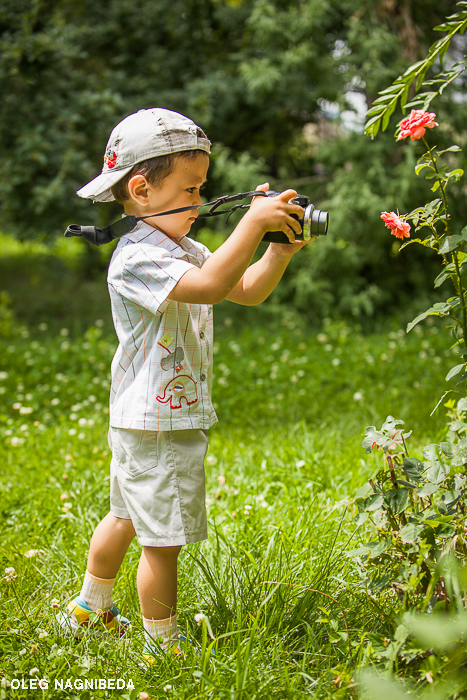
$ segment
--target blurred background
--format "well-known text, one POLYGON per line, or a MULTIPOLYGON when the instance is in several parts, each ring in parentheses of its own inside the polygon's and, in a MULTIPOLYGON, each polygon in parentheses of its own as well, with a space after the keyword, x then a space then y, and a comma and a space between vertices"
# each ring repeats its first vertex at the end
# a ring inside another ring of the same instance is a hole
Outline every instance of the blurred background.
MULTIPOLYGON (((431 252, 411 246, 398 256, 399 241, 391 237, 380 218, 381 211, 399 210, 401 214, 425 203, 429 192, 426 182, 415 178, 413 168, 421 147, 415 143, 395 144, 394 131, 403 114, 395 112, 388 129, 373 142, 363 134, 364 114, 379 92, 421 57, 440 35, 432 29, 457 7, 451 0, 144 0, 109 0, 104 3, 70 0, 3 0, 0 7, 0 284, 4 316, 8 309, 27 324, 47 317, 60 323, 68 315, 84 328, 97 317, 110 316, 104 275, 112 246, 95 249, 79 240, 63 239, 63 231, 69 223, 105 225, 121 215, 117 203, 93 204, 76 196, 75 191, 100 172, 107 138, 117 122, 139 109, 157 106, 187 114, 206 131, 213 144, 206 201, 223 194, 249 190, 267 179, 274 189, 293 187, 331 214, 329 235, 294 256, 283 281, 261 312, 297 314, 311 326, 320 326, 324 318, 346 319, 366 330, 377 330, 390 318, 404 324, 431 300, 438 264, 431 252)), ((436 131, 437 145, 466 144, 465 80, 458 79, 456 86, 432 104, 440 126, 436 131)), ((213 249, 220 245, 236 223, 222 218, 194 227, 193 234, 213 249)), ((461 182, 454 193, 454 216, 466 219, 465 186, 461 182)), ((462 36, 450 49, 444 64, 452 64, 463 51, 462 36)))

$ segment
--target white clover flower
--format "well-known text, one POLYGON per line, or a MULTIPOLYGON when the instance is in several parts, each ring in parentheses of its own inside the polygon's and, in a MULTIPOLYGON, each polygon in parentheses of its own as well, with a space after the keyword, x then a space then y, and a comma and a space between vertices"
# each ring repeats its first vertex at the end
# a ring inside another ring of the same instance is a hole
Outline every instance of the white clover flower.
POLYGON ((43 638, 47 637, 48 635, 49 634, 45 631, 39 633, 38 637, 42 639, 43 638))
POLYGON ((150 696, 149 695, 146 691, 141 691, 143 692, 140 692, 138 697, 139 699, 140 700, 150 700, 150 696))
MULTIPOLYGON (((92 427, 95 423, 94 419, 88 419, 87 424, 90 427, 92 427)), ((96 406, 97 408, 97 405, 96 406)))
POLYGON ((78 421, 78 425, 81 427, 85 427, 87 424, 87 419, 85 418, 80 418, 78 421))
POLYGON ((97 400, 95 396, 94 395, 90 395, 88 398, 88 399, 91 403, 95 403, 97 400))
POLYGON ((24 556, 27 558, 31 558, 45 553, 45 550, 41 549, 31 549, 24 553, 23 557, 24 556))
POLYGON ((63 350, 67 350, 70 346, 70 345, 68 341, 64 341, 60 344, 60 348, 63 350))
POLYGON ((13 404, 12 407, 15 410, 19 410, 21 408, 22 404, 19 402, 17 402, 13 404))
POLYGON ((363 398, 363 394, 360 392, 355 392, 353 395, 353 400, 356 401, 361 401, 363 398))
POLYGON ((333 346, 330 344, 328 344, 324 346, 324 350, 327 352, 329 352, 333 350, 333 346))
POLYGON ((39 669, 35 667, 29 671, 29 675, 32 676, 39 674, 39 669))
POLYGON ((199 625, 201 625, 203 620, 206 618, 205 614, 203 613, 198 613, 194 615, 195 622, 199 625))
POLYGON ((306 465, 306 461, 302 459, 296 462, 296 467, 299 468, 300 468, 306 465))
POLYGON ((5 380, 8 376, 8 372, 4 371, 0 371, 0 381, 3 380, 5 380))
POLYGON ((71 413, 69 417, 70 420, 73 421, 77 420, 78 417, 76 413, 71 413))
POLYGON ((48 324, 43 322, 38 325, 38 329, 42 331, 46 331, 48 328, 48 324))
POLYGON ((5 569, 5 574, 11 576, 17 575, 16 574, 16 572, 14 568, 12 567, 8 567, 6 568, 5 569))
POLYGON ((328 338, 326 334, 322 333, 321 333, 317 335, 317 338, 318 342, 322 343, 326 342, 328 338))
POLYGON ((75 434, 77 433, 76 429, 72 428, 68 430, 68 434, 71 436, 77 435, 75 434))
POLYGON ((25 648, 21 650, 17 653, 21 656, 27 653, 27 651, 25 648))
POLYGON ((59 333, 60 333, 61 336, 68 336, 69 334, 69 330, 66 328, 62 328, 59 333))
POLYGON ((338 358, 333 358, 332 363, 333 366, 338 366, 340 363, 340 359, 338 358))
POLYGON ((72 509, 72 503, 68 502, 67 502, 63 504, 62 511, 66 513, 67 512, 72 509))
POLYGON ((60 607, 60 601, 58 600, 59 599, 53 598, 50 602, 51 607, 54 609, 59 609, 60 607))
POLYGON ((172 689, 172 685, 168 684, 164 686, 163 690, 166 692, 170 691, 172 689))
POLYGON ((51 399, 51 405, 54 406, 59 405, 60 403, 60 399, 58 397, 51 399))
POLYGON ((15 447, 21 445, 24 441, 24 439, 19 437, 13 436, 11 439, 11 445, 15 447))
POLYGON ((38 681, 38 687, 42 689, 47 689, 48 687, 48 683, 46 679, 42 679, 38 681))
POLYGON ((20 406, 19 413, 22 415, 29 414, 33 412, 33 408, 31 407, 20 406))
POLYGON ((82 433, 79 433, 77 437, 82 440, 83 439, 86 437, 85 433, 81 432, 82 433))

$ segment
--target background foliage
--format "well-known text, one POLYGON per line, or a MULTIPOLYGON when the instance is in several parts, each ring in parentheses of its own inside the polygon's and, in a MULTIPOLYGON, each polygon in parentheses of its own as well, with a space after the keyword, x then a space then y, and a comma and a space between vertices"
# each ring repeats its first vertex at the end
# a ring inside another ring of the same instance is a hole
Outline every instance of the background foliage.
MULTIPOLYGON (((396 204, 407 211, 420 203, 421 189, 411 176, 416 147, 397 149, 389 132, 370 148, 358 118, 352 119, 352 104, 359 98, 361 109, 371 105, 378 92, 424 54, 435 37, 432 28, 456 7, 454 2, 431 0, 286 0, 202 0, 194 4, 185 0, 144 0, 136 7, 126 0, 113 0, 104 4, 66 0, 5 0, 0 7, 0 77, 3 95, 0 104, 0 222, 2 229, 22 238, 55 238, 71 221, 104 223, 119 215, 118 205, 94 205, 75 196, 74 192, 100 171, 105 144, 112 127, 128 113, 155 105, 187 113, 207 131, 214 145, 207 197, 250 188, 267 178, 275 188, 293 185, 332 214, 329 238, 295 256, 274 302, 289 303, 311 320, 340 315, 374 323, 377 312, 393 313, 421 303, 431 292, 432 254, 409 250, 396 259, 397 244, 389 242, 378 213, 396 204)), ((459 78, 454 96, 445 96, 434 105, 443 128, 439 130, 440 146, 451 139, 463 146, 466 140, 463 112, 464 81, 459 78), (442 118, 449 113, 449 126, 442 118)), ((87 273, 100 265, 96 251, 87 250, 87 273)), ((460 185, 454 203, 460 216, 466 217, 460 185)), ((444 62, 452 62, 463 46, 458 42, 448 53, 444 62)), ((230 230, 218 221, 213 226, 224 235, 230 230)), ((213 235, 204 229, 201 235, 213 243, 213 235)))

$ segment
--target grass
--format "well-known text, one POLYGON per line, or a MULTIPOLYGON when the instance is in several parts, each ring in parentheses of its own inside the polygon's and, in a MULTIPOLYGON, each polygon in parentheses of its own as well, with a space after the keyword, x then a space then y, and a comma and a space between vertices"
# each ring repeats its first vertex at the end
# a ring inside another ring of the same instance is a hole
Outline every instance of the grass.
MULTIPOLYGON (((395 622, 390 599, 369 598, 359 587, 359 569, 344 554, 356 544, 360 534, 347 507, 348 500, 375 470, 378 457, 367 456, 360 446, 364 425, 381 423, 388 413, 405 420, 419 446, 442 437, 445 408, 429 416, 444 388, 444 376, 455 361, 442 329, 433 323, 408 335, 396 327, 383 334, 364 336, 345 324, 328 322, 318 334, 310 331, 291 315, 265 326, 222 308, 216 330, 214 398, 221 423, 211 429, 207 468, 208 541, 182 549, 179 578, 179 618, 194 644, 183 659, 159 658, 152 667, 141 666, 142 631, 135 582, 139 545, 132 544, 116 583, 115 602, 134 624, 127 640, 85 638, 77 642, 60 636, 54 626, 53 598, 62 608, 80 589, 91 531, 108 510, 108 472, 110 456, 106 442, 109 365, 116 344, 107 314, 89 324, 90 309, 82 316, 62 312, 50 319, 41 313, 32 321, 28 311, 19 322, 4 302, 0 318, 0 400, 1 571, 12 566, 17 574, 14 581, 0 580, 0 698, 30 698, 32 690, 10 687, 11 679, 47 678, 47 698, 137 697, 146 692, 153 698, 220 698, 231 699, 355 697, 355 670, 372 661, 371 633, 391 636, 395 622), (124 681, 125 689, 79 689, 81 681, 102 678, 124 681), (199 611, 208 617, 215 639, 193 619, 199 611), (59 689, 68 680, 79 687, 59 689)), ((17 281, 9 289, 15 311, 24 290, 17 281)), ((95 309, 105 310, 102 288, 95 309)))

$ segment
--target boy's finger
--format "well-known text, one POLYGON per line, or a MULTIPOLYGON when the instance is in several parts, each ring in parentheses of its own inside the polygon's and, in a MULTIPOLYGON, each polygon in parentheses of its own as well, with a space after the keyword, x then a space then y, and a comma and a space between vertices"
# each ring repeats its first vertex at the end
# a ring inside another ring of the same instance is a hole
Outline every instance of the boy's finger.
MULTIPOLYGON (((267 182, 255 187, 257 188, 254 189, 257 191, 262 191, 267 192, 269 189, 269 183, 267 182)), ((257 199, 262 199, 262 196, 261 198, 257 197, 253 197, 252 202, 256 200, 257 199)))
POLYGON ((297 195, 297 191, 296 191, 292 189, 287 189, 279 194, 278 197, 279 198, 287 202, 292 199, 294 199, 297 195))

